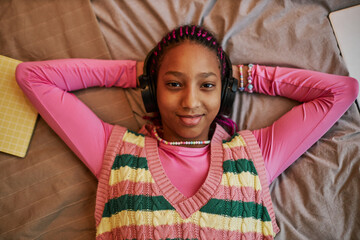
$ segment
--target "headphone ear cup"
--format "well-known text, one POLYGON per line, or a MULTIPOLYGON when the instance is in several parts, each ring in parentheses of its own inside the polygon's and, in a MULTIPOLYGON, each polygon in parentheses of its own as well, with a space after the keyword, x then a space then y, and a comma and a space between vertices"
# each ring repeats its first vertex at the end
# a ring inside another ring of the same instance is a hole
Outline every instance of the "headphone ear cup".
POLYGON ((235 92, 236 94, 238 84, 238 80, 232 76, 232 65, 230 59, 224 51, 223 53, 225 58, 226 70, 225 75, 223 80, 221 98, 221 105, 219 113, 222 114, 226 115, 230 115, 235 97, 235 92))
POLYGON ((153 82, 150 77, 149 77, 146 75, 141 75, 139 78, 141 93, 146 112, 149 113, 158 111, 156 96, 156 89, 153 82))
POLYGON ((237 89, 238 82, 236 78, 231 77, 229 78, 224 79, 224 85, 222 91, 222 97, 221 102, 220 113, 228 116, 231 112, 233 103, 235 98, 235 96, 237 89))

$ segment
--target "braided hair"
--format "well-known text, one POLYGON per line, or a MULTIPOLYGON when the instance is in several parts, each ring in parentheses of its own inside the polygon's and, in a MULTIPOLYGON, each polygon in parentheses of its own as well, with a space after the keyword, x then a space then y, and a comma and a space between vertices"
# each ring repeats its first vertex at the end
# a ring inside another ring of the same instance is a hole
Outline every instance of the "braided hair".
POLYGON ((153 50, 152 55, 152 60, 151 64, 150 73, 154 78, 152 79, 157 79, 157 73, 160 67, 162 59, 166 52, 170 49, 181 44, 186 41, 188 41, 199 44, 206 47, 216 53, 221 67, 221 76, 224 77, 226 69, 226 64, 225 59, 224 52, 221 46, 212 33, 204 28, 200 26, 194 25, 185 25, 177 28, 171 31, 167 34, 161 39, 153 50))
MULTIPOLYGON (((225 75, 227 65, 226 63, 225 54, 220 44, 217 40, 215 36, 208 30, 201 26, 193 25, 183 25, 171 31, 162 38, 155 47, 152 51, 150 58, 151 58, 150 71, 148 74, 150 74, 152 79, 157 79, 157 75, 161 65, 162 60, 168 50, 179 45, 184 42, 188 41, 204 46, 214 52, 217 56, 221 69, 220 68, 222 83, 225 75)), ((214 130, 215 127, 215 123, 217 123, 223 127, 232 135, 237 131, 238 131, 238 127, 236 123, 230 119, 220 114, 218 114, 214 120, 210 130, 214 130)), ((155 117, 155 122, 159 122, 160 115, 157 114, 158 117, 155 117)), ((155 85, 157 84, 155 80, 155 85)))

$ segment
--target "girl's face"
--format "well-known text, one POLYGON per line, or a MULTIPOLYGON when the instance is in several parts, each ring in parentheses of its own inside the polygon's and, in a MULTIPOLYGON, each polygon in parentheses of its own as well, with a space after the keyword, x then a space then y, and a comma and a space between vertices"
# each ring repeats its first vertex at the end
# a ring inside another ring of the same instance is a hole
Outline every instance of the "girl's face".
POLYGON ((219 111, 221 102, 221 77, 219 61, 215 53, 209 49, 199 44, 189 42, 185 42, 177 46, 172 48, 167 51, 163 57, 158 73, 157 86, 157 100, 162 122, 164 133, 163 138, 168 141, 201 140, 208 140, 209 128, 219 111))

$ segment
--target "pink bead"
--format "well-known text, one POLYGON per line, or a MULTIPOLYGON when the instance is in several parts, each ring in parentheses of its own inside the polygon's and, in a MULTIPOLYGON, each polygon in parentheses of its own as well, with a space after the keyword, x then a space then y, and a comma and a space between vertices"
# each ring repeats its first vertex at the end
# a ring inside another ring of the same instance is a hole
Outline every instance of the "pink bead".
POLYGON ((193 26, 192 30, 191 35, 194 35, 195 31, 195 26, 193 26))

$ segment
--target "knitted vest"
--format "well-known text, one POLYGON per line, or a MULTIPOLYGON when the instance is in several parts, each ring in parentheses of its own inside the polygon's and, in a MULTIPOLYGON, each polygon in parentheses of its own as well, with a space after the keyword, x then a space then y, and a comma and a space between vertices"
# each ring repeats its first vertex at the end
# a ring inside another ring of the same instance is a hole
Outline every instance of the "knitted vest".
POLYGON ((166 175, 159 158, 156 139, 132 132, 121 127, 115 126, 110 138, 105 155, 102 169, 100 174, 96 202, 95 218, 97 231, 96 238, 101 239, 272 239, 279 230, 276 223, 272 205, 263 161, 260 150, 255 138, 250 131, 243 131, 231 137, 218 125, 215 131, 210 146, 211 161, 208 175, 204 183, 193 197, 187 198, 176 189, 166 175))

